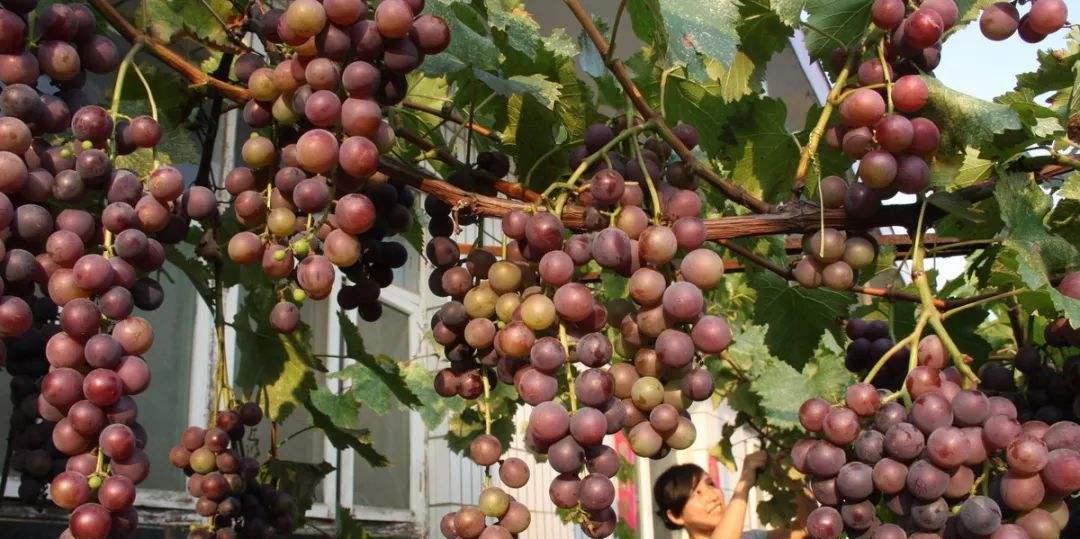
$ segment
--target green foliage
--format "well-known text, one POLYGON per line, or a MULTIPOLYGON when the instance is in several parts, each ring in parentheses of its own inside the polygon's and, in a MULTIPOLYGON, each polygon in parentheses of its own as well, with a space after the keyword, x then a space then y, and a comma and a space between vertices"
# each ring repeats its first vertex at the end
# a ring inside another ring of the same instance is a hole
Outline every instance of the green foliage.
POLYGON ((838 321, 844 317, 856 298, 851 294, 832 291, 824 288, 811 290, 791 285, 785 280, 770 272, 756 271, 750 274, 749 284, 758 292, 753 321, 768 328, 766 344, 784 362, 797 368, 802 367, 807 360, 806 351, 812 349, 827 331, 839 333, 838 321))
POLYGON ((1016 130, 1022 127, 1019 115, 1007 106, 982 100, 948 88, 933 77, 922 76, 929 89, 929 102, 924 114, 940 126, 948 126, 942 130, 940 153, 950 153, 959 151, 969 146, 979 148, 991 143, 995 135, 1001 134, 1008 130, 1016 130))
POLYGON ((777 3, 783 4, 782 16, 791 25, 797 21, 797 12, 792 9, 795 4, 803 3, 809 15, 804 26, 809 29, 806 42, 810 53, 815 58, 828 59, 833 50, 839 47, 848 48, 857 43, 870 22, 870 10, 872 3, 864 0, 791 0, 777 3))
POLYGON ((652 52, 655 57, 665 59, 668 65, 686 67, 695 78, 704 78, 706 74, 705 58, 713 59, 725 65, 731 65, 734 60, 739 37, 735 24, 739 17, 739 5, 735 0, 718 0, 704 3, 692 0, 642 0, 628 5, 635 33, 643 40, 652 44, 652 52))

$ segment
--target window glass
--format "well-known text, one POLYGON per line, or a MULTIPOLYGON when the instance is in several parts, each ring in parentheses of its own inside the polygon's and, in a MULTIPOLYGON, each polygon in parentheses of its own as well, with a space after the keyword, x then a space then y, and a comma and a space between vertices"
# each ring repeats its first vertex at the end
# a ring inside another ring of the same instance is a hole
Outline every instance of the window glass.
MULTIPOLYGON (((366 408, 362 408, 359 415, 362 426, 370 431, 374 448, 390 461, 389 466, 378 468, 373 467, 357 454, 355 461, 353 489, 355 505, 399 509, 410 509, 410 449, 409 412, 403 409, 394 409, 381 416, 366 408)), ((375 323, 359 322, 359 329, 367 351, 373 354, 384 354, 397 360, 410 358, 409 333, 409 318, 407 314, 384 304, 383 316, 375 323)))
POLYGON ((404 266, 393 269, 393 284, 404 289, 414 293, 419 293, 420 267, 422 257, 416 251, 409 242, 400 237, 396 237, 388 240, 404 245, 408 254, 408 259, 404 266))
POLYGON ((188 405, 194 324, 198 302, 202 301, 183 272, 168 263, 164 269, 153 276, 161 284, 166 299, 161 307, 153 311, 137 311, 135 314, 149 320, 154 330, 154 345, 144 358, 149 366, 152 374, 151 386, 146 392, 135 397, 139 407, 139 421, 147 430, 148 440, 145 452, 154 461, 148 479, 139 487, 179 491, 185 489, 185 476, 181 471, 160 461, 159 456, 168 455, 170 448, 178 442, 182 431, 188 426, 188 405))

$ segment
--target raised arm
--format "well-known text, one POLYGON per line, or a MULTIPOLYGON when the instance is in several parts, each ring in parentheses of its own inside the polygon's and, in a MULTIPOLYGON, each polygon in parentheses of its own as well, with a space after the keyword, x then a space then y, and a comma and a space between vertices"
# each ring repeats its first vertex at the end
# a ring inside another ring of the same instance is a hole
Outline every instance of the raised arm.
POLYGON ((742 534, 748 503, 748 493, 755 483, 758 470, 764 466, 767 460, 767 454, 763 451, 757 451, 746 456, 743 462, 743 468, 739 479, 735 486, 733 495, 726 507, 720 523, 713 532, 711 539, 739 539, 742 534))

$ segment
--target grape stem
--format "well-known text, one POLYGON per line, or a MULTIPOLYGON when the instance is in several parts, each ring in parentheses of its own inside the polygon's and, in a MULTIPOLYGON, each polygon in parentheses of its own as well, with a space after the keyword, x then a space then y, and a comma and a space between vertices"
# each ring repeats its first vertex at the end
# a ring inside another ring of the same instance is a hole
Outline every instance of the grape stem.
MULTIPOLYGON (((862 383, 871 383, 879 372, 896 352, 900 350, 905 346, 912 343, 916 333, 913 333, 896 342, 893 346, 882 355, 864 379, 862 383)), ((916 325, 916 331, 921 333, 921 328, 927 323, 926 316, 921 316, 916 325)))
POLYGON ((893 90, 893 83, 889 65, 890 65, 886 60, 886 37, 883 35, 878 44, 877 51, 878 59, 883 71, 883 75, 885 79, 885 86, 887 99, 888 113, 894 112, 893 90))
MULTIPOLYGON (((112 138, 115 139, 117 126, 116 120, 119 116, 123 86, 129 67, 132 65, 134 57, 142 47, 142 42, 135 42, 129 49, 123 58, 118 68, 117 74, 114 85, 110 109, 110 116, 114 120, 112 138)), ((117 151, 117 145, 113 144, 111 151, 111 157, 115 158, 117 151)))
POLYGON ((816 155, 819 144, 825 133, 839 95, 843 90, 849 76, 859 55, 850 52, 844 66, 839 73, 827 97, 817 122, 810 134, 807 144, 802 149, 799 162, 794 176, 792 189, 793 199, 797 199, 803 190, 810 167, 812 158, 816 155))
POLYGON ((683 162, 690 166, 697 176, 714 185, 731 200, 758 213, 768 213, 773 209, 772 205, 756 197, 738 185, 722 178, 705 163, 698 160, 693 153, 675 134, 660 115, 649 104, 640 90, 635 84, 628 68, 619 60, 609 54, 610 46, 605 38, 593 21, 589 12, 578 0, 563 0, 604 59, 605 65, 618 82, 643 118, 651 122, 655 122, 658 134, 670 145, 683 162))
POLYGON ((611 35, 609 42, 611 45, 607 52, 606 51, 605 59, 610 59, 613 55, 615 50, 617 34, 620 26, 621 20, 628 0, 621 0, 618 6, 612 28, 611 35))
POLYGON ((924 198, 921 202, 919 217, 916 226, 916 232, 915 241, 912 248, 913 256, 913 279, 918 291, 925 315, 929 317, 929 322, 948 351, 956 368, 970 383, 977 384, 979 379, 967 364, 967 358, 960 350, 949 334, 943 323, 943 315, 935 305, 934 298, 924 266, 925 250, 923 246, 923 229, 925 213, 927 202, 924 198))
POLYGON ((569 341, 565 326, 561 322, 559 325, 559 339, 567 356, 566 367, 566 377, 568 385, 568 392, 571 410, 571 414, 577 411, 577 399, 575 389, 575 380, 573 364, 569 357, 569 341))
POLYGON ((844 101, 848 97, 855 92, 859 90, 866 89, 882 89, 887 88, 888 85, 885 83, 876 83, 870 85, 860 86, 856 88, 849 89, 840 95, 835 99, 834 104, 838 105, 844 101))
MULTIPOLYGON (((639 145, 637 139, 631 139, 630 143, 634 155, 645 180, 652 204, 653 221, 658 225, 661 221, 661 210, 660 199, 653 179, 650 174, 646 165, 639 145)), ((628 107, 627 113, 628 125, 632 119, 632 108, 628 107)))
POLYGON ((490 385, 486 370, 482 366, 481 370, 483 390, 483 413, 485 425, 485 434, 491 435, 491 413, 490 390, 490 385))
POLYGON ((971 308, 979 306, 988 303, 1008 298, 1014 297, 1028 291, 1023 289, 1015 289, 1009 291, 997 293, 987 296, 983 296, 973 300, 965 304, 950 310, 942 314, 942 319, 947 319, 952 316, 971 308))
POLYGON ((94 474, 103 478, 106 474, 106 470, 105 457, 104 453, 100 447, 97 450, 96 461, 96 465, 94 474))
MULTIPOLYGON (((649 121, 642 124, 629 127, 618 134, 610 141, 594 153, 587 156, 575 170, 565 184, 565 188, 556 199, 553 212, 560 217, 568 199, 570 191, 574 189, 577 183, 589 168, 599 160, 605 157, 607 153, 616 147, 619 143, 644 131, 654 129, 658 124, 654 121, 649 121)), ((541 198, 546 200, 558 185, 553 183, 541 194, 541 198)))
POLYGON ((210 403, 209 426, 213 427, 216 423, 218 413, 222 408, 222 399, 225 398, 225 407, 233 400, 226 351, 225 334, 223 264, 218 260, 214 265, 214 313, 215 335, 216 364, 213 394, 210 403))

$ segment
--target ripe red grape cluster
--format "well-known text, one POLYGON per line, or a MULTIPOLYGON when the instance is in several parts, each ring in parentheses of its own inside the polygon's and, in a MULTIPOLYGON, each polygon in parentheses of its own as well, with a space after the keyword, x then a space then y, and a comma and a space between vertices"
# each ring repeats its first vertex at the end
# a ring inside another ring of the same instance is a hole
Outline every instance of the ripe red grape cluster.
MULTIPOLYGON (((831 289, 841 291, 850 289, 859 279, 859 271, 872 267, 876 259, 878 246, 874 237, 868 233, 848 232, 830 228, 825 228, 804 236, 803 251, 804 255, 792 270, 793 277, 802 287, 811 288, 825 286, 831 289)), ((828 208, 842 207, 844 193, 848 187, 844 179, 836 176, 830 176, 823 179, 820 187, 828 208)))
POLYGON ((253 538, 287 536, 295 529, 295 501, 293 496, 259 480, 260 465, 257 459, 244 454, 243 440, 246 428, 258 425, 263 420, 263 412, 257 404, 248 402, 231 409, 217 411, 213 427, 206 429, 191 425, 181 434, 180 443, 169 451, 170 464, 187 474, 187 492, 196 499, 195 512, 208 519, 208 525, 193 528, 188 535, 189 539, 233 539, 237 537, 253 538))
POLYGON ((36 392, 37 431, 50 431, 49 450, 69 457, 62 472, 52 477, 49 492, 54 503, 72 511, 66 536, 82 539, 131 536, 138 519, 132 507, 136 485, 149 475, 145 430, 136 421, 138 411, 133 397, 148 388, 151 373, 142 357, 153 344, 153 330, 147 320, 133 315, 134 309, 153 310, 165 299, 159 283, 144 274, 159 269, 166 259, 163 245, 184 239, 191 219, 216 219, 218 203, 210 189, 186 186, 180 171, 170 166, 159 166, 145 178, 115 165, 113 157, 153 148, 162 140, 162 127, 150 116, 127 117, 111 112, 91 101, 86 73, 109 74, 119 66, 119 53, 112 41, 96 32, 94 15, 82 4, 53 4, 38 8, 35 2, 6 2, 0 12, 0 136, 0 220, 6 230, 2 251, 3 295, 0 299, 0 334, 11 339, 29 330, 34 317, 30 305, 59 306, 58 327, 48 330, 44 352, 49 368, 36 392), (37 25, 31 40, 28 20, 37 25))
MULTIPOLYGON (((700 356, 722 352, 731 341, 731 330, 723 317, 705 314, 704 292, 719 286, 725 268, 720 255, 704 246, 706 231, 700 216, 701 202, 688 171, 671 160, 671 148, 654 139, 645 141, 639 160, 626 162, 613 143, 621 130, 601 124, 588 127, 584 148, 575 150, 570 164, 575 170, 589 158, 588 183, 575 190, 576 201, 586 207, 586 233, 570 234, 553 211, 511 211, 500 220, 507 242, 502 261, 483 248, 474 248, 463 258, 459 245, 449 235, 457 225, 477 222, 466 208, 454 208, 431 197, 425 201, 432 237, 425 256, 436 268, 428 285, 436 295, 451 298, 432 318, 432 332, 451 364, 436 374, 435 389, 440 395, 479 399, 487 385, 512 384, 523 402, 533 407, 525 437, 527 447, 546 458, 558 475, 548 489, 554 505, 576 513, 587 536, 607 537, 618 522, 612 509, 619 458, 603 439, 626 428, 633 451, 645 458, 661 458, 672 449, 685 449, 694 442, 697 433, 686 411, 691 402, 709 399, 713 391, 712 378, 700 364, 700 356), (628 277, 628 297, 600 302, 585 277, 588 266, 628 277), (657 198, 643 196, 650 184, 657 198)), ((459 512, 443 520, 445 536, 471 539, 484 531, 482 515, 495 516, 482 508, 459 512)), ((486 435, 473 440, 473 459, 483 465, 493 464, 501 450, 495 438, 486 435)), ((696 146, 696 130, 682 123, 675 131, 689 147, 696 146)), ((492 175, 506 174, 497 167, 488 167, 492 175)), ((626 144, 639 144, 635 137, 626 136, 626 144)))
POLYGON ((395 146, 394 131, 382 117, 382 107, 399 103, 406 93, 406 74, 419 66, 425 55, 439 53, 449 45, 449 28, 441 18, 423 13, 424 0, 384 0, 372 12, 364 0, 292 0, 282 9, 253 13, 256 29, 269 48, 287 45, 289 53, 272 67, 255 53, 238 57, 234 74, 252 92, 242 114, 247 124, 257 129, 276 125, 276 140, 256 134, 242 146, 242 157, 247 166, 233 170, 226 179, 225 188, 234 196, 233 207, 240 224, 248 229, 231 238, 228 249, 231 260, 243 264, 260 264, 268 278, 288 279, 271 316, 271 325, 280 332, 292 332, 300 322, 297 304, 307 298, 323 299, 329 296, 339 267, 353 283, 342 287, 336 299, 343 309, 358 309, 363 319, 373 321, 381 316, 380 290, 393 282, 393 270, 407 263, 405 246, 385 239, 410 228, 413 195, 404 185, 393 182, 377 171, 379 156, 395 146))
MULTIPOLYGON (((875 0, 871 9, 873 23, 884 32, 881 47, 867 47, 864 57, 855 59, 857 67, 849 87, 840 95, 838 124, 829 127, 825 134, 826 143, 858 162, 857 181, 850 183, 838 176, 824 177, 819 185, 819 201, 823 209, 844 209, 850 217, 864 220, 873 218, 883 202, 899 193, 916 194, 926 190, 930 183, 929 160, 938 148, 941 132, 932 120, 917 115, 928 103, 929 89, 918 73, 932 71, 940 62, 941 36, 957 22, 958 8, 953 0, 924 0, 913 10, 902 0, 875 0)), ((823 285, 836 290, 847 290, 859 281, 857 272, 873 265, 878 247, 872 236, 865 233, 847 234, 843 231, 825 228, 804 239, 804 256, 795 268, 793 278, 803 286, 813 288, 823 285)), ((834 60, 841 65, 847 61, 847 51, 839 50, 834 60)))
POLYGON ((987 38, 996 41, 1005 40, 1017 33, 1022 40, 1029 43, 1039 43, 1049 35, 1061 29, 1067 24, 1068 10, 1066 3, 1062 0, 1032 0, 1030 9, 1025 15, 1021 16, 1015 2, 997 2, 985 7, 979 21, 981 33, 987 38))
POLYGON ((800 440, 792 449, 793 466, 810 477, 811 491, 822 506, 810 514, 806 527, 813 539, 835 539, 846 531, 848 536, 880 539, 961 537, 1024 538, 1038 539, 1057 537, 1068 520, 1069 510, 1063 500, 1080 490, 1080 425, 1066 420, 1052 425, 1039 421, 1018 422, 1018 408, 1008 399, 961 388, 947 381, 935 367, 920 367, 907 378, 907 389, 914 401, 909 408, 897 402, 883 402, 882 392, 866 382, 848 387, 843 404, 834 405, 818 397, 805 402, 798 411, 802 426, 817 437, 800 440), (879 521, 878 505, 889 511, 891 524, 879 521))
POLYGON ((489 478, 491 465, 499 464, 498 474, 502 487, 488 484, 481 492, 476 506, 469 505, 443 516, 440 522, 440 531, 447 539, 470 538, 493 539, 509 539, 526 530, 531 522, 531 513, 525 505, 515 500, 503 487, 517 489, 526 486, 531 474, 526 463, 515 457, 502 458, 503 448, 500 441, 490 434, 482 434, 471 440, 469 448, 469 457, 479 465, 484 466, 489 478), (488 525, 487 518, 495 519, 495 523, 488 525))

